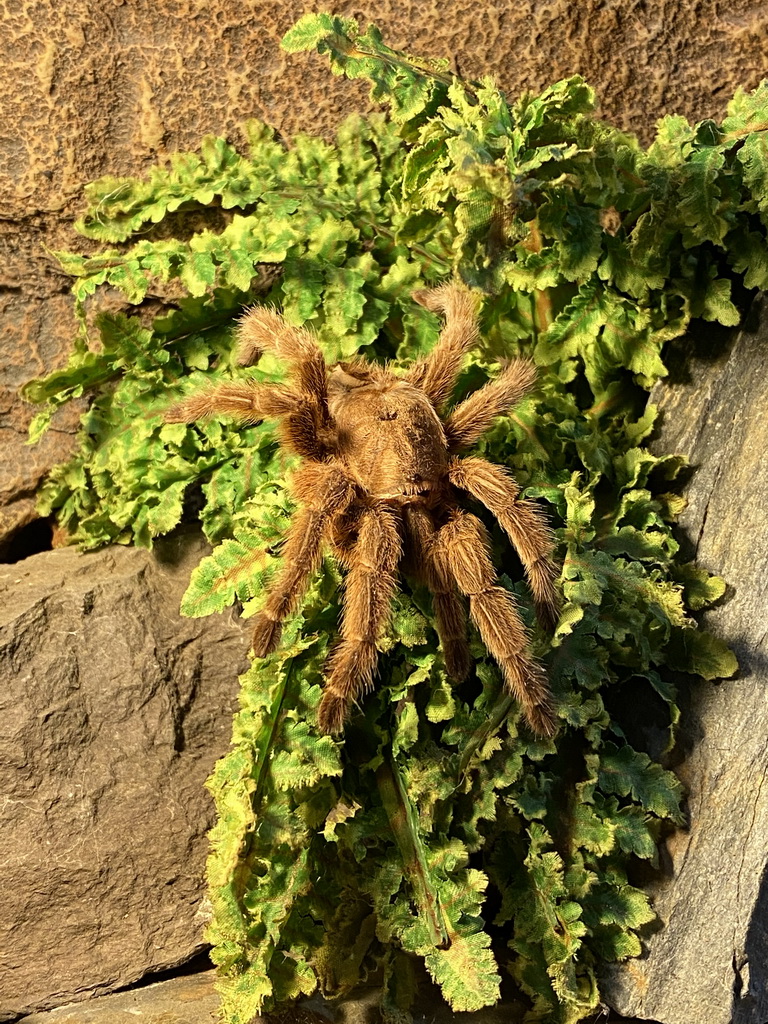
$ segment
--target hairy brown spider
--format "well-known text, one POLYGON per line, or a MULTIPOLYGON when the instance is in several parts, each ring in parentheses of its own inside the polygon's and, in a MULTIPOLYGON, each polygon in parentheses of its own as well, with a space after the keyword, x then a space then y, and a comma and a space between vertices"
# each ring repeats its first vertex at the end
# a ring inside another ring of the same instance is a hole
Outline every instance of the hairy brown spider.
POLYGON ((500 666, 506 686, 519 701, 534 732, 552 736, 557 726, 546 677, 527 649, 527 635, 512 595, 499 585, 489 552, 489 537, 481 520, 458 505, 461 494, 469 494, 491 510, 520 555, 541 623, 552 629, 559 609, 552 536, 537 505, 519 497, 519 489, 508 470, 477 457, 460 457, 499 416, 518 403, 536 382, 535 366, 527 360, 513 360, 502 373, 447 413, 442 412, 452 392, 465 354, 478 338, 474 299, 468 291, 451 283, 413 297, 431 310, 445 313, 445 326, 433 352, 402 375, 361 357, 328 367, 312 333, 289 325, 275 310, 258 305, 240 320, 239 364, 251 365, 267 350, 291 364, 290 384, 281 385, 242 381, 226 382, 181 401, 165 414, 168 422, 186 422, 222 414, 247 424, 272 416, 280 419, 282 444, 307 460, 292 480, 298 508, 286 538, 280 570, 255 621, 254 654, 264 658, 279 645, 283 620, 297 608, 327 544, 347 569, 341 638, 328 660, 318 723, 325 733, 340 733, 351 703, 371 688, 378 657, 377 642, 386 623, 400 568, 432 590, 437 628, 448 674, 460 682, 471 669, 463 595, 469 598, 469 612, 486 646, 500 666))

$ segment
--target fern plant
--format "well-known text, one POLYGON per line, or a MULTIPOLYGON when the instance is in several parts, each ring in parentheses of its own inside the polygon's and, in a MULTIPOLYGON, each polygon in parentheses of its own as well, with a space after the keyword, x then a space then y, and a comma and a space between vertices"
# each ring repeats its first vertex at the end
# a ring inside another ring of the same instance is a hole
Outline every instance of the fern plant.
MULTIPOLYGON (((232 318, 254 300, 275 303, 292 323, 312 325, 330 360, 356 353, 406 364, 436 342, 438 321, 409 295, 456 273, 483 295, 481 343, 466 367, 456 398, 483 383, 501 360, 528 354, 541 367, 541 390, 482 439, 481 452, 512 469, 527 495, 547 504, 560 541, 565 607, 553 642, 537 636, 564 723, 556 742, 530 739, 481 644, 474 642, 475 674, 462 688, 447 683, 426 593, 405 587, 383 646, 382 685, 338 741, 315 729, 323 662, 337 623, 339 572, 328 560, 276 653, 244 674, 231 747, 208 780, 219 811, 208 869, 213 918, 208 934, 219 969, 224 1021, 245 1024, 265 1008, 318 990, 328 998, 343 996, 368 977, 380 978, 384 1019, 407 1021, 420 959, 455 1011, 473 1010, 496 1003, 505 973, 530 1000, 529 1021, 574 1024, 598 1005, 597 965, 639 954, 641 929, 654 918, 647 896, 631 882, 638 861, 655 863, 660 832, 681 820, 681 787, 637 729, 631 706, 654 705, 671 746, 678 716, 672 674, 730 677, 737 664, 722 642, 698 628, 691 614, 719 599, 725 584, 680 557, 672 527, 684 504, 674 487, 684 459, 650 454, 645 444, 657 418, 647 392, 665 373, 664 346, 698 317, 732 327, 740 317, 730 293, 734 279, 756 289, 768 284, 768 86, 734 97, 723 125, 665 117, 650 148, 594 117, 593 91, 577 76, 511 103, 490 80, 463 82, 442 62, 411 57, 387 47, 375 27, 361 35, 354 20, 315 14, 302 18, 282 41, 285 49, 326 52, 334 73, 367 78, 390 112, 345 120, 333 144, 304 134, 285 144, 263 123, 247 124, 248 152, 208 137, 197 154, 177 154, 143 180, 106 178, 88 186, 80 233, 104 245, 96 255, 55 254, 71 276, 81 327, 68 367, 25 386, 26 398, 44 405, 31 430, 37 439, 60 404, 88 395, 78 449, 45 483, 39 501, 83 548, 112 542, 146 544, 194 514, 214 547, 193 576, 181 610, 202 616, 241 601, 245 617, 255 612, 276 564, 291 502, 285 483, 291 467, 266 423, 240 431, 221 421, 192 426, 163 424, 168 402, 206 381, 242 374, 278 380, 280 368, 265 358, 254 371, 232 367, 232 318), (105 285, 123 292, 128 313, 93 313, 94 298, 105 285), (145 299, 172 287, 182 294, 159 316, 148 318, 145 299), (177 217, 192 212, 196 229, 173 234, 177 217)), ((504 582, 528 608, 517 565, 508 563, 504 582)))

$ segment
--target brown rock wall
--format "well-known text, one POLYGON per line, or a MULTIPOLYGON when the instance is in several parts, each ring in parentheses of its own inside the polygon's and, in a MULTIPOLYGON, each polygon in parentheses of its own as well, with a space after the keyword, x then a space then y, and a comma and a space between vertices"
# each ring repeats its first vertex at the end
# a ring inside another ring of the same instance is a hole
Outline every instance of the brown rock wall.
MULTIPOLYGON (((61 419, 45 444, 32 453, 23 443, 30 413, 14 397, 24 379, 63 364, 74 326, 65 281, 44 249, 83 247, 70 225, 79 210, 82 185, 104 174, 138 174, 169 152, 196 146, 204 133, 223 134, 238 142, 238 127, 247 117, 259 116, 289 135, 300 130, 330 134, 344 114, 367 107, 367 85, 331 77, 325 60, 316 55, 286 55, 279 48, 280 37, 303 12, 330 6, 295 0, 233 4, 223 0, 110 0, 96 5, 85 0, 0 0, 0 89, 3 117, 0 127, 0 421, 0 507, 0 541, 34 516, 32 494, 47 467, 64 457, 72 441, 74 416, 61 419)), ((604 116, 646 137, 661 114, 680 111, 693 119, 720 114, 736 86, 754 87, 765 72, 764 46, 768 29, 764 3, 753 0, 703 0, 682 4, 674 0, 507 0, 419 4, 382 1, 332 4, 338 14, 378 23, 392 45, 428 55, 453 57, 458 71, 470 77, 491 72, 510 93, 541 89, 556 79, 579 72, 598 88, 604 116)))
POLYGON ((83 183, 105 173, 134 173, 168 150, 193 146, 206 131, 233 136, 245 118, 258 115, 289 135, 299 130, 330 133, 343 114, 367 106, 367 86, 331 77, 324 57, 283 54, 278 40, 304 11, 333 8, 338 14, 378 23, 391 45, 427 55, 452 57, 463 75, 493 74, 510 94, 541 89, 558 78, 579 72, 596 86, 606 118, 647 137, 659 115, 676 111, 694 119, 719 115, 736 86, 754 87, 765 72, 764 45, 768 33, 764 5, 755 0, 676 2, 672 0, 525 0, 519 3, 458 0, 450 4, 354 3, 253 2, 235 5, 217 0, 114 1, 100 6, 74 0, 66 4, 2 0, 6 56, 3 90, 10 115, 0 140, 4 158, 0 171, 0 207, 15 219, 30 212, 60 214, 77 201, 83 183))
POLYGON ((246 643, 239 622, 230 614, 182 620, 177 610, 190 573, 207 549, 198 534, 178 532, 158 544, 155 556, 144 550, 117 547, 83 555, 70 548, 44 552, 14 565, 0 566, 0 859, 0 1021, 127 985, 146 974, 187 961, 202 945, 205 834, 213 819, 213 806, 202 785, 228 742, 239 674, 246 666, 246 643))

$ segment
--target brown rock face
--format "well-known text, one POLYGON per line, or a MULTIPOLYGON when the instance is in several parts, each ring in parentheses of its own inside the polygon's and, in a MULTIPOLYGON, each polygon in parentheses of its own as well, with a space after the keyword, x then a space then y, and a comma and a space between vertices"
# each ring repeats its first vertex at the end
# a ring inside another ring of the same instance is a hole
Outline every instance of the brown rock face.
POLYGON ((768 848, 768 803, 765 694, 768 683, 768 638, 765 621, 768 598, 768 533, 764 525, 768 500, 768 390, 768 307, 763 299, 756 304, 746 325, 715 358, 691 338, 684 356, 690 378, 657 386, 654 398, 663 410, 663 425, 656 449, 686 454, 696 470, 687 491, 689 505, 681 520, 691 558, 725 578, 730 588, 720 605, 706 614, 704 625, 732 645, 741 664, 738 678, 720 684, 700 682, 686 695, 680 739, 687 756, 676 770, 688 792, 690 829, 676 833, 668 844, 665 873, 652 888, 653 902, 663 926, 647 938, 644 958, 610 969, 604 998, 619 1012, 671 1024, 763 1024, 768 1018, 768 848))
POLYGON ((288 55, 279 50, 279 38, 304 11, 332 8, 339 14, 378 23, 391 45, 424 55, 453 57, 457 69, 468 78, 491 72, 510 94, 540 90, 556 79, 580 72, 597 88, 605 117, 648 138, 658 116, 677 111, 693 119, 720 115, 737 85, 752 89, 764 73, 765 17, 758 0, 701 0, 683 5, 672 0, 633 0, 615 5, 596 0, 504 0, 500 3, 460 0, 449 5, 308 3, 292 0, 235 5, 223 0, 169 0, 161 4, 148 0, 20 4, 4 0, 0 84, 4 116, 0 134, 0 310, 3 360, 0 369, 0 543, 34 516, 32 495, 47 467, 67 456, 76 422, 74 414, 62 414, 45 443, 32 452, 23 445, 31 412, 15 399, 19 384, 64 363, 74 327, 65 281, 44 248, 82 248, 87 244, 71 230, 84 184, 104 174, 140 174, 170 151, 195 147, 206 132, 239 139, 238 127, 247 117, 261 117, 289 136, 298 131, 330 134, 346 113, 367 108, 367 85, 333 78, 324 59, 311 54, 288 55))
POLYGON ((157 547, 157 557, 139 549, 113 548, 84 556, 71 549, 44 552, 12 566, 0 566, 0 789, 0 890, 4 907, 0 923, 0 1020, 130 984, 146 973, 183 963, 201 947, 203 872, 213 808, 202 784, 228 743, 239 672, 246 668, 245 644, 239 623, 230 614, 197 620, 179 618, 178 605, 191 571, 207 549, 197 534, 177 533, 157 547))

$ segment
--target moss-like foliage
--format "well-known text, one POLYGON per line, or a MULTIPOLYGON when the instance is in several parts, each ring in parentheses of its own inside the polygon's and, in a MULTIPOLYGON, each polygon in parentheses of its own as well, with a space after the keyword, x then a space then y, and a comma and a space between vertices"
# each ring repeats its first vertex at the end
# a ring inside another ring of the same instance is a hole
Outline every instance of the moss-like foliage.
MULTIPOLYGON (((245 1024, 263 1008, 314 990, 336 997, 383 968, 382 1008, 389 1021, 406 1021, 414 989, 413 960, 419 957, 456 1011, 494 1004, 505 971, 530 999, 529 1021, 576 1022, 597 1006, 596 964, 639 954, 639 930, 654 917, 646 895, 628 881, 637 859, 653 862, 664 822, 681 822, 679 783, 632 729, 634 707, 651 705, 671 740, 677 713, 672 673, 725 678, 736 668, 732 654, 690 617, 723 594, 723 583, 680 559, 672 528, 683 504, 673 484, 684 460, 651 454, 644 445, 657 416, 647 390, 665 374, 664 346, 696 317, 734 326, 733 279, 761 289, 768 283, 768 87, 735 98, 722 125, 664 118, 651 148, 593 117, 593 91, 577 77, 511 103, 490 80, 462 82, 441 63, 408 57, 386 47, 374 27, 362 36, 352 20, 308 14, 284 38, 286 49, 325 51, 335 73, 369 78, 390 113, 347 119, 333 144, 305 134, 285 143, 263 124, 249 123, 247 152, 208 137, 197 154, 177 154, 143 180, 106 178, 89 186, 81 233, 106 245, 97 255, 57 254, 73 282, 83 327, 68 367, 26 386, 26 397, 46 405, 32 428, 37 437, 58 405, 88 394, 77 455, 51 472, 40 501, 84 548, 111 542, 149 544, 195 509, 215 549, 194 573, 182 610, 200 616, 242 601, 247 616, 259 608, 291 510, 289 460, 278 449, 270 423, 239 431, 221 421, 193 426, 163 424, 164 407, 204 382, 237 374, 276 380, 283 369, 268 359, 248 371, 232 367, 233 317, 253 300, 275 303, 291 322, 315 328, 330 360, 357 352, 405 365, 436 342, 438 319, 411 301, 411 291, 457 274, 482 294, 482 341, 469 360, 455 398, 477 388, 509 357, 532 356, 541 370, 541 389, 481 440, 480 453, 512 470, 527 496, 542 500, 558 533, 565 606, 554 639, 534 634, 556 696, 563 727, 555 742, 531 738, 479 641, 474 640, 475 673, 461 688, 447 681, 426 593, 404 585, 384 647, 380 685, 338 741, 316 730, 323 662, 339 616, 339 571, 329 559, 276 654, 246 672, 231 748, 208 782, 220 812, 209 865, 214 950, 227 1024, 245 1024), (154 322, 135 313, 91 316, 89 296, 108 285, 136 307, 170 283, 182 297, 154 322), (200 223, 214 207, 216 226, 174 235, 175 211, 197 211, 200 223)), ((496 556, 530 623, 533 619, 518 565, 495 529, 496 556)))

